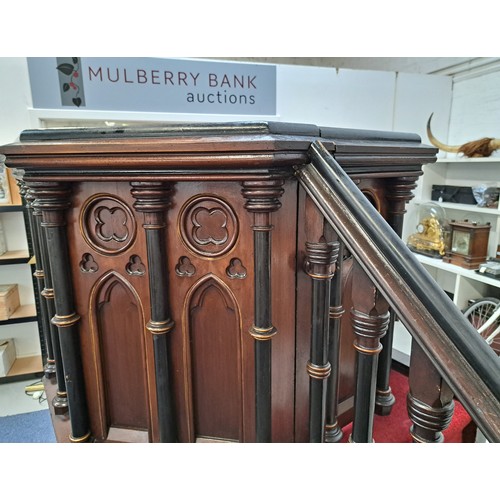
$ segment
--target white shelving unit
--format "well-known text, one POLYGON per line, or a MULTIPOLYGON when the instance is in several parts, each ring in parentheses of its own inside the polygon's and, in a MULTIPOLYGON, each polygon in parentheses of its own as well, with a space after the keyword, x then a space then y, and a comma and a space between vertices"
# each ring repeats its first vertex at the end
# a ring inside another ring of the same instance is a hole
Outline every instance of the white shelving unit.
POLYGON ((0 256, 0 284, 18 284, 20 305, 8 319, 0 321, 0 339, 14 339, 16 350, 16 359, 6 377, 0 378, 0 383, 8 382, 19 378, 32 376, 43 372, 43 364, 38 320, 35 299, 35 292, 33 278, 33 264, 30 254, 25 219, 24 208, 17 193, 12 192, 17 186, 11 183, 11 194, 14 203, 0 204, 0 220, 5 232, 7 247, 7 252, 0 256))
MULTIPOLYGON (((439 158, 436 163, 423 166, 424 175, 420 178, 415 194, 417 194, 409 207, 402 238, 406 241, 410 233, 414 233, 418 220, 418 206, 431 200, 432 185, 473 186, 485 183, 500 186, 500 156, 485 158, 468 158, 454 157, 439 158)), ((444 262, 440 259, 414 254, 424 267, 436 281, 452 298, 457 308, 464 309, 470 300, 488 296, 500 297, 500 280, 492 278, 464 268, 444 262)), ((480 218, 481 222, 491 224, 488 246, 488 257, 495 257, 500 240, 500 208, 485 208, 474 205, 437 202, 444 209, 449 220, 475 219, 480 218)), ((400 322, 396 322, 393 347, 393 358, 408 366, 411 349, 411 336, 400 322)))

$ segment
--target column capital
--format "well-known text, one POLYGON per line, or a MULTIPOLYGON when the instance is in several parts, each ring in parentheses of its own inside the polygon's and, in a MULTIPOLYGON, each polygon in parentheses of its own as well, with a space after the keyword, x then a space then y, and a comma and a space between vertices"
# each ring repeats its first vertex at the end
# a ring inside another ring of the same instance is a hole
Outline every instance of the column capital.
POLYGON ((140 182, 131 182, 131 193, 135 200, 134 207, 138 212, 147 213, 163 212, 169 208, 171 204, 171 198, 173 190, 171 184, 164 182, 140 182))
POLYGON ((405 206, 414 196, 413 192, 417 185, 418 176, 406 176, 404 177, 398 177, 388 180, 388 187, 386 197, 391 203, 390 204, 389 211, 393 213, 400 214, 406 213, 405 206))
POLYGON ((279 199, 282 195, 284 191, 283 187, 284 181, 283 179, 272 180, 246 181, 242 182, 243 187, 242 192, 243 197, 247 200, 245 204, 245 209, 252 213, 265 213, 277 211, 281 206, 279 199))
POLYGON ((305 272, 313 279, 331 279, 334 274, 334 267, 337 261, 339 253, 339 241, 333 241, 331 242, 306 242, 305 272))
POLYGON ((54 227, 66 225, 64 212, 71 207, 71 203, 70 199, 71 193, 71 188, 67 183, 53 182, 26 182, 27 191, 26 195, 28 199, 32 200, 31 205, 37 216, 40 212, 42 216, 41 226, 45 227, 54 227))

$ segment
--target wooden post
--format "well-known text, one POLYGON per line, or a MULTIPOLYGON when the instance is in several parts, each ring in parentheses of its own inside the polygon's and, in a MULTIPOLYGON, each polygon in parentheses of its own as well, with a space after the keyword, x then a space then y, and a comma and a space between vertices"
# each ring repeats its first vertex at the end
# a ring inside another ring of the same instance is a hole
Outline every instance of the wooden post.
POLYGON ((252 227, 254 235, 254 323, 249 332, 255 340, 255 397, 256 419, 256 442, 272 442, 272 432, 271 367, 272 363, 271 350, 271 338, 278 332, 272 324, 271 295, 271 232, 273 228, 271 221, 272 212, 277 211, 281 206, 279 199, 284 191, 282 187, 284 180, 272 180, 268 181, 243 181, 242 195, 246 199, 245 208, 254 215, 254 223, 252 227))
POLYGON ((442 431, 446 429, 451 422, 454 410, 453 393, 416 341, 412 341, 409 378, 409 384, 410 390, 407 397, 407 407, 409 416, 413 424, 410 429, 410 433, 414 442, 427 443, 439 443, 444 441, 442 431))
POLYGON ((353 283, 355 283, 352 296, 353 306, 351 317, 353 332, 355 336, 354 345, 356 351, 356 385, 354 397, 354 417, 352 433, 348 441, 358 443, 369 443, 373 441, 373 421, 375 406, 377 368, 378 364, 378 356, 382 348, 380 339, 386 332, 390 317, 388 310, 388 304, 356 261, 353 266, 353 283), (364 293, 359 293, 360 289, 364 293))
POLYGON ((168 343, 168 334, 172 332, 175 326, 170 314, 169 287, 166 245, 166 212, 170 204, 171 188, 167 183, 155 182, 131 182, 132 189, 131 193, 136 200, 134 207, 138 213, 144 213, 144 220, 143 227, 146 233, 146 238, 151 309, 151 318, 146 327, 153 336, 153 344, 154 348, 160 442, 177 442, 174 402, 171 385, 171 379, 168 343))

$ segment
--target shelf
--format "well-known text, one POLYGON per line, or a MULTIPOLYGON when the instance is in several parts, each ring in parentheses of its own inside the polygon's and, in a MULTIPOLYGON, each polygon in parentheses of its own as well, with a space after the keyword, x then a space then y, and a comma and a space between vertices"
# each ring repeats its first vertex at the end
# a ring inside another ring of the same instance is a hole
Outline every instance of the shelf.
POLYGON ((12 251, 8 251, 0 256, 0 265, 21 264, 28 263, 31 257, 30 256, 28 250, 14 250, 12 251))
POLYGON ((473 212, 477 213, 481 213, 496 216, 500 216, 500 210, 497 208, 492 208, 480 207, 476 205, 463 204, 446 202, 440 202, 432 200, 414 200, 414 204, 418 206, 419 205, 430 202, 435 203, 445 209, 454 210, 473 212))
POLYGON ((460 156, 449 156, 447 157, 438 158, 435 163, 500 163, 500 156, 489 157, 483 158, 471 158, 460 156))
POLYGON ((42 360, 41 356, 37 355, 38 356, 32 356, 17 358, 14 362, 6 377, 15 377, 21 375, 31 374, 43 372, 43 367, 42 360))
POLYGON ((9 318, 5 320, 0 320, 0 326, 2 325, 22 323, 38 320, 37 319, 36 307, 35 304, 20 305, 9 318))
POLYGON ((475 271, 466 269, 456 265, 444 262, 442 259, 434 258, 415 253, 416 258, 423 264, 431 267, 443 270, 480 282, 499 288, 500 288, 500 280, 477 273, 475 271))
POLYGON ((5 212, 19 212, 23 211, 24 207, 23 205, 9 204, 0 204, 0 213, 5 212))

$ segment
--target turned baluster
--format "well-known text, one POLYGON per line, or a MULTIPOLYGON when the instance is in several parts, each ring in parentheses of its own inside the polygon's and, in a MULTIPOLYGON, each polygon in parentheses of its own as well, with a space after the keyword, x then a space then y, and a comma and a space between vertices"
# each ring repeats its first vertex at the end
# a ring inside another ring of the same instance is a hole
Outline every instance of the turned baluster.
POLYGON ((413 424, 410 429, 410 433, 414 442, 429 443, 439 443, 445 441, 442 432, 450 425, 454 410, 453 394, 447 383, 443 379, 429 359, 417 343, 412 341, 409 377, 409 392, 407 396, 407 407, 409 416, 413 424))
POLYGON ((307 371, 310 378, 309 387, 309 442, 323 442, 324 438, 325 425, 327 380, 331 372, 331 365, 328 358, 329 352, 329 324, 330 302, 330 282, 334 273, 334 266, 337 259, 339 246, 338 242, 306 242, 306 259, 305 263, 306 273, 312 278, 311 333, 310 359, 307 365, 307 371))
POLYGON ((338 415, 338 398, 339 382, 340 360, 340 345, 341 319, 345 311, 342 304, 342 278, 344 246, 343 242, 339 240, 338 253, 338 257, 335 270, 335 274, 331 281, 330 290, 329 325, 329 335, 328 358, 332 368, 331 373, 327 380, 326 410, 325 421, 325 434, 324 438, 325 442, 332 443, 341 441, 343 433, 337 419, 338 415))
POLYGON ((353 332, 355 336, 354 345, 356 351, 356 384, 354 398, 354 417, 352 433, 348 441, 358 443, 369 443, 373 441, 373 420, 375 407, 376 389, 376 379, 379 353, 383 350, 380 340, 387 330, 390 317, 386 300, 382 297, 376 288, 357 262, 353 266, 353 287, 351 317, 353 332))
MULTIPOLYGON (((390 383, 390 376, 392 361, 392 347, 394 335, 395 314, 391 308, 390 313, 390 319, 386 334, 381 340, 383 348, 379 356, 377 378, 377 388, 375 412, 380 415, 389 415, 395 402, 395 398, 391 390, 390 383)), ((417 177, 401 177, 388 180, 388 184, 386 197, 389 202, 387 220, 397 235, 401 237, 403 227, 404 215, 406 212, 406 205, 413 197, 413 191, 416 186, 417 177)))

